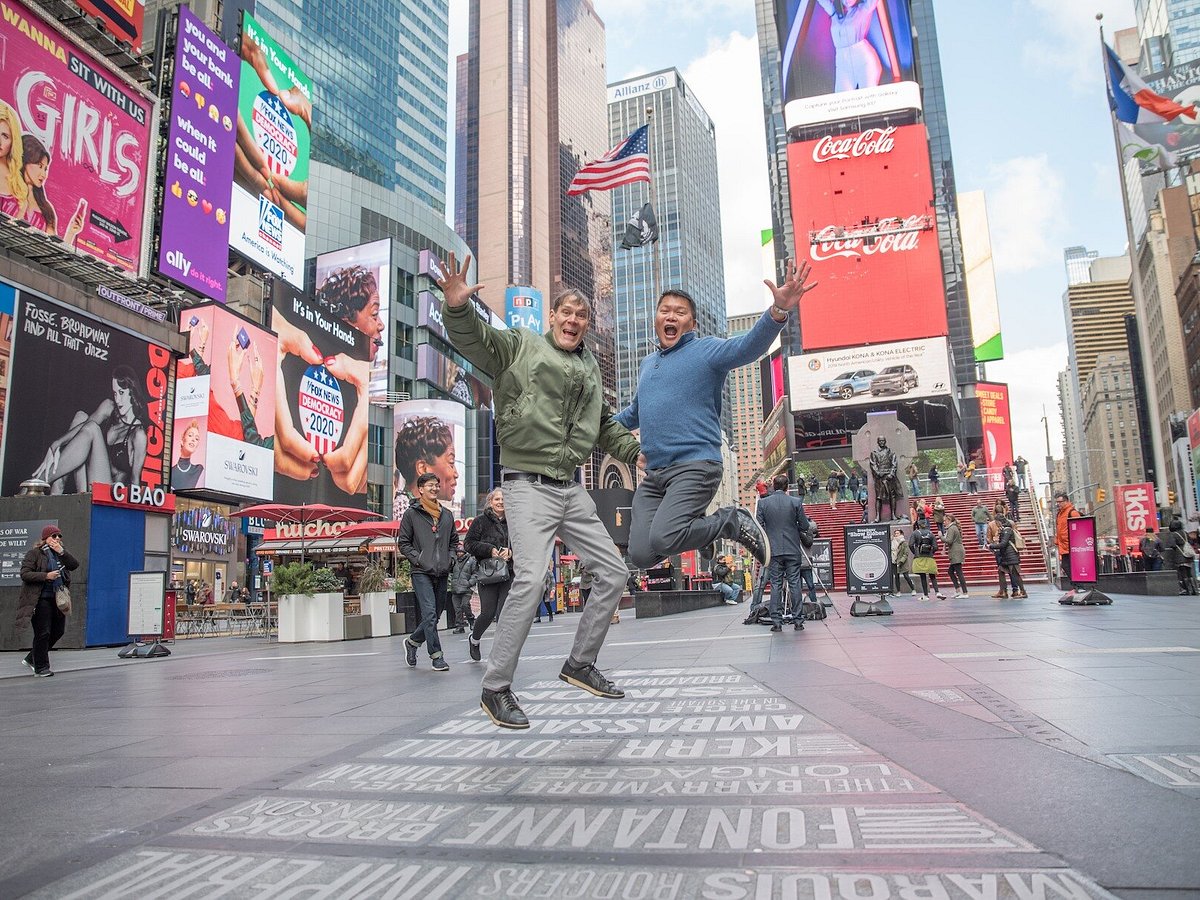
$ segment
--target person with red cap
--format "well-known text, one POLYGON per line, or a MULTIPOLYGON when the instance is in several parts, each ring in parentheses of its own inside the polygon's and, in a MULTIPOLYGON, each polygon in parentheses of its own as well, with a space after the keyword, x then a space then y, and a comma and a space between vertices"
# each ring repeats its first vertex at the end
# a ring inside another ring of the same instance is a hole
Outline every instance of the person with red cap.
POLYGON ((78 568, 79 562, 74 556, 65 550, 61 530, 55 525, 48 525, 43 528, 40 541, 27 552, 22 563, 20 574, 23 583, 19 599, 16 619, 18 623, 27 618, 31 620, 34 636, 31 650, 21 662, 38 677, 49 677, 54 674, 50 667, 48 652, 65 632, 66 615, 57 606, 55 593, 60 584, 70 586, 70 572, 78 568))

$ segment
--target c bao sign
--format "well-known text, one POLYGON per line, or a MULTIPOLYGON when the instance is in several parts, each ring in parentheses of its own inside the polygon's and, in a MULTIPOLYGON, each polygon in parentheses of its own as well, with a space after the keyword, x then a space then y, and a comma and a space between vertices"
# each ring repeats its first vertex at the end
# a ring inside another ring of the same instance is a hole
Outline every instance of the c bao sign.
POLYGON ((1118 485, 1114 487, 1118 528, 1122 551, 1127 552, 1137 547, 1147 528, 1153 528, 1157 523, 1156 507, 1153 484, 1146 482, 1132 485, 1118 485))

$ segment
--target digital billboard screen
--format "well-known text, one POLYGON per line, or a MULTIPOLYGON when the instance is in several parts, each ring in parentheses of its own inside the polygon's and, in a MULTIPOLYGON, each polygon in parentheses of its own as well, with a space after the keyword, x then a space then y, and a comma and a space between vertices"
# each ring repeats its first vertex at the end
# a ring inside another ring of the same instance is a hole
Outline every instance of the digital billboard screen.
POLYGON ((210 305, 182 311, 179 331, 188 334, 188 354, 177 363, 172 456, 171 483, 173 491, 206 490, 261 500, 273 500, 277 336, 221 307, 210 305))
POLYGON ((434 386, 451 397, 466 405, 476 409, 492 409, 492 394, 490 389, 455 361, 426 343, 417 347, 417 377, 434 386))
POLYGON ((852 92, 916 79, 911 25, 907 0, 775 0, 775 11, 779 42, 784 103, 831 94, 852 92))
POLYGON ((241 63, 233 52, 184 5, 179 10, 166 159, 158 269, 163 275, 207 297, 225 302, 227 284, 229 220, 233 165, 237 135, 235 129, 241 63))
POLYGON ((788 358, 790 403, 792 411, 817 410, 832 406, 853 406, 879 403, 891 397, 910 399, 951 394, 948 342, 945 338, 932 338, 802 354, 788 358))
POLYGON ((398 521, 413 498, 416 480, 421 474, 431 473, 438 476, 440 487, 439 500, 453 511, 456 518, 462 518, 467 480, 465 470, 466 448, 466 406, 450 400, 422 399, 401 402, 393 408, 394 439, 395 493, 393 500, 393 516, 398 521))
POLYGON ((914 430, 918 439, 945 437, 954 433, 955 414, 952 398, 947 396, 912 400, 895 398, 885 403, 847 407, 833 404, 823 410, 808 410, 794 414, 796 450, 807 451, 829 448, 849 447, 853 434, 866 424, 871 412, 895 412, 900 423, 914 430))
MULTIPOLYGON (((1171 121, 1151 124, 1137 124, 1132 127, 1137 136, 1147 143, 1164 147, 1173 154, 1187 158, 1195 156, 1200 149, 1200 126, 1195 118, 1181 116, 1171 121)), ((1144 80, 1149 90, 1183 106, 1190 107, 1200 102, 1200 61, 1192 61, 1145 76, 1144 80)))
POLYGON ((13 150, 8 151, 7 189, 0 198, 0 212, 60 239, 67 246, 132 275, 142 275, 145 243, 145 199, 150 161, 154 102, 57 26, 17 0, 0 0, 3 17, 0 28, 0 119, 11 133, 13 150))
POLYGON ((370 397, 382 401, 389 389, 389 342, 391 331, 390 307, 392 268, 390 238, 322 254, 316 256, 315 295, 340 319, 368 337, 370 354, 370 397))
POLYGON ((243 12, 240 52, 241 60, 234 175, 231 205, 229 246, 251 261, 302 289, 304 276, 304 244, 307 216, 313 83, 249 13, 243 12))
POLYGON ((133 54, 141 53, 144 19, 144 0, 77 0, 79 6, 87 12, 102 19, 107 27, 117 39, 130 43, 133 54))
POLYGON ((367 448, 370 368, 373 351, 371 337, 355 328, 322 300, 277 279, 272 288, 272 327, 278 336, 275 424, 275 502, 295 504, 317 502, 366 508, 367 448))
POLYGON ((124 331, 73 308, 63 306, 22 290, 17 295, 18 316, 12 349, 10 386, 6 400, 9 430, 19 423, 20 440, 6 439, 1 493, 7 497, 18 493, 21 482, 35 476, 49 483, 53 493, 83 493, 95 483, 132 485, 165 490, 169 455, 166 448, 167 398, 173 355, 171 349, 124 331))
POLYGON ((990 470, 999 470, 1014 461, 1011 426, 1011 420, 1008 385, 1004 384, 979 382, 976 386, 976 396, 978 400, 983 432, 984 467, 990 470))
POLYGON ((1003 345, 993 256, 984 191, 972 191, 958 194, 958 208, 962 250, 975 361, 980 362, 996 361, 1003 358, 1003 345))
POLYGON ((941 255, 933 206, 933 191, 926 128, 922 125, 883 128, 788 144, 791 205, 798 255, 810 261, 814 280, 820 284, 800 305, 800 338, 804 351, 941 336, 948 333, 941 255))
POLYGON ((543 296, 541 291, 531 287, 508 287, 505 292, 505 321, 509 328, 525 327, 539 334, 543 333, 543 296))

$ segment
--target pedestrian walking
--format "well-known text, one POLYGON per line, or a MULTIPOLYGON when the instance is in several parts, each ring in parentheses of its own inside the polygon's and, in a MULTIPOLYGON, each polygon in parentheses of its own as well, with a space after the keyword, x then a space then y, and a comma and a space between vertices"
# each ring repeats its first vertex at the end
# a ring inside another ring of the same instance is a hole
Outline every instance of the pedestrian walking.
POLYGON ((1013 522, 1009 518, 1001 517, 998 521, 998 537, 992 548, 996 552, 998 566, 1003 574, 1007 574, 1012 587, 1011 597, 1016 598, 1028 598, 1020 572, 1020 556, 1018 542, 1013 522))
POLYGON ((946 526, 941 533, 947 550, 949 565, 949 576, 956 591, 955 599, 969 598, 969 593, 963 569, 966 555, 961 528, 956 516, 951 513, 946 513, 946 526))
POLYGON ((1019 508, 1020 492, 1015 477, 1010 477, 1005 483, 1005 495, 1007 499, 1011 517, 1015 523, 1020 521, 1019 508))
POLYGON ((910 492, 911 496, 915 497, 921 494, 919 482, 919 471, 914 461, 910 462, 905 470, 907 476, 909 480, 910 492))
POLYGON ((439 477, 431 472, 417 476, 417 502, 407 508, 401 520, 397 546, 410 563, 413 589, 416 595, 421 622, 405 640, 406 662, 411 667, 417 666, 417 651, 422 643, 426 644, 434 671, 448 672, 437 629, 439 609, 445 607, 451 562, 458 549, 459 538, 454 526, 454 515, 437 500, 441 487, 439 477))
POLYGON ((837 473, 839 493, 839 500, 844 501, 849 500, 850 496, 848 490, 848 478, 845 472, 840 469, 837 473))
POLYGON ((594 580, 594 576, 584 566, 580 566, 579 583, 581 607, 585 606, 590 598, 592 591, 594 580))
POLYGON ((557 605, 556 588, 556 583, 552 564, 546 571, 543 587, 543 595, 538 607, 534 623, 541 623, 543 608, 547 614, 548 622, 552 624, 557 605))
POLYGON ((1019 455, 1015 462, 1015 466, 1019 489, 1023 491, 1027 490, 1027 471, 1029 463, 1024 457, 1019 455))
POLYGON ((506 518, 503 494, 500 488, 495 488, 488 494, 483 512, 475 517, 464 538, 465 549, 477 560, 476 581, 480 599, 480 614, 475 618, 468 641, 469 656, 474 661, 481 661, 480 641, 483 635, 500 614, 507 598, 512 580, 513 567, 512 554, 506 518), (487 572, 481 572, 480 567, 486 568, 487 572))
POLYGON ((945 503, 940 495, 935 498, 932 508, 933 521, 939 534, 944 538, 944 528, 946 516, 945 503))
POLYGON ((900 578, 903 577, 908 587, 909 593, 916 594, 915 587, 910 575, 912 554, 908 544, 901 529, 897 528, 893 530, 892 547, 892 561, 893 565, 892 574, 891 595, 896 596, 900 594, 900 578))
POLYGON ((783 616, 783 582, 787 581, 794 606, 793 613, 795 630, 803 630, 803 618, 798 615, 802 596, 801 579, 806 580, 812 601, 816 599, 810 561, 807 566, 807 576, 803 575, 807 558, 802 541, 802 535, 810 531, 811 526, 801 501, 787 493, 789 478, 785 473, 774 477, 772 482, 773 492, 758 502, 756 516, 772 545, 772 557, 767 576, 772 588, 770 612, 773 632, 782 632, 783 616))
POLYGON ((1169 552, 1170 562, 1175 568, 1179 584, 1179 595, 1194 595, 1198 594, 1196 581, 1193 574, 1192 562, 1195 558, 1195 551, 1186 537, 1182 521, 1178 518, 1174 518, 1168 528, 1166 547, 1169 552))
POLYGON ((831 508, 836 508, 840 488, 836 471, 831 471, 827 479, 826 487, 831 508))
POLYGON ((470 602, 476 565, 476 559, 466 551, 465 546, 460 546, 451 565, 449 590, 454 617, 453 634, 463 634, 467 626, 474 624, 474 616, 471 611, 470 602))
POLYGON ((1057 505, 1055 531, 1055 537, 1060 569, 1060 577, 1069 580, 1070 571, 1069 558, 1069 519, 1081 516, 1078 510, 1074 507, 1065 491, 1059 491, 1054 495, 1057 505))
POLYGON ((579 617, 571 649, 558 677, 567 683, 600 697, 620 700, 625 695, 595 665, 624 588, 628 571, 583 485, 574 480, 575 471, 597 446, 625 465, 638 464, 640 443, 612 416, 604 403, 599 364, 582 342, 593 319, 591 301, 580 291, 567 289, 552 300, 545 336, 524 328, 496 329, 482 321, 469 299, 482 286, 467 283, 470 256, 460 268, 452 253, 437 282, 443 293, 443 321, 452 344, 459 353, 492 377, 505 509, 513 552, 514 576, 483 679, 480 704, 494 725, 524 730, 530 725, 510 687, 541 596, 543 575, 550 561, 557 536, 566 542, 596 578, 592 599, 579 617))
POLYGON ((59 588, 69 588, 72 572, 78 568, 79 562, 65 547, 62 534, 57 525, 47 525, 42 530, 40 540, 25 553, 20 570, 21 585, 16 616, 18 626, 28 619, 33 629, 32 648, 21 662, 37 677, 50 677, 55 675, 50 666, 49 652, 65 632, 66 618, 70 606, 68 597, 66 610, 62 609, 57 600, 59 588))
MULTIPOLYGON (((1006 599, 1010 596, 1008 571, 1001 562, 996 550, 999 541, 1002 528, 1001 524, 1005 519, 1001 505, 1004 501, 998 501, 994 512, 986 527, 985 534, 985 548, 992 552, 996 560, 998 584, 998 592, 992 595, 992 599, 1006 599)), ((1014 584, 1011 589, 1015 592, 1016 588, 1014 584)))
POLYGON ((940 473, 935 462, 931 467, 928 473, 928 478, 930 486, 930 492, 935 496, 939 494, 940 488, 940 473))
POLYGON ((979 479, 977 470, 977 466, 974 460, 970 460, 967 465, 964 472, 967 479, 969 493, 973 494, 978 493, 979 487, 979 479))
POLYGON ((1152 527, 1147 527, 1144 535, 1139 544, 1139 550, 1143 559, 1143 567, 1145 571, 1160 571, 1163 566, 1163 544, 1152 527))
POLYGON ((986 529, 991 520, 991 515, 983 499, 981 497, 972 509, 971 516, 975 528, 976 538, 980 548, 987 549, 986 529))
POLYGON ((912 571, 920 577, 923 600, 929 600, 929 588, 931 583, 936 600, 945 600, 946 596, 940 592, 937 580, 937 563, 935 557, 938 543, 938 539, 929 528, 927 520, 923 517, 918 519, 917 525, 909 539, 909 546, 913 556, 912 571))
POLYGON ((959 461, 956 466, 956 473, 958 481, 958 493, 966 493, 968 489, 967 483, 966 466, 962 461, 959 461))

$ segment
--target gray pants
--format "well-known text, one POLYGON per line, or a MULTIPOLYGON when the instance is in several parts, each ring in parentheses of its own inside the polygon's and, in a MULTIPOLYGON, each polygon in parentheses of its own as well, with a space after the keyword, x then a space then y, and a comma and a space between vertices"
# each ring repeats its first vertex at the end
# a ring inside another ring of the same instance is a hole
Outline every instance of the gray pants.
POLYGON ((502 489, 515 569, 504 613, 499 620, 482 685, 487 690, 501 690, 511 687, 522 648, 530 630, 536 609, 543 598, 545 575, 557 534, 594 576, 592 596, 580 616, 569 660, 573 666, 593 664, 609 629, 612 617, 622 594, 629 574, 596 511, 595 504, 580 484, 554 486, 520 480, 504 481, 502 489))
POLYGON ((732 537, 736 532, 736 507, 722 508, 710 516, 705 513, 720 484, 723 473, 722 463, 702 460, 647 471, 636 491, 633 502, 629 549, 630 560, 641 569, 671 555, 708 546, 721 537, 732 537))

